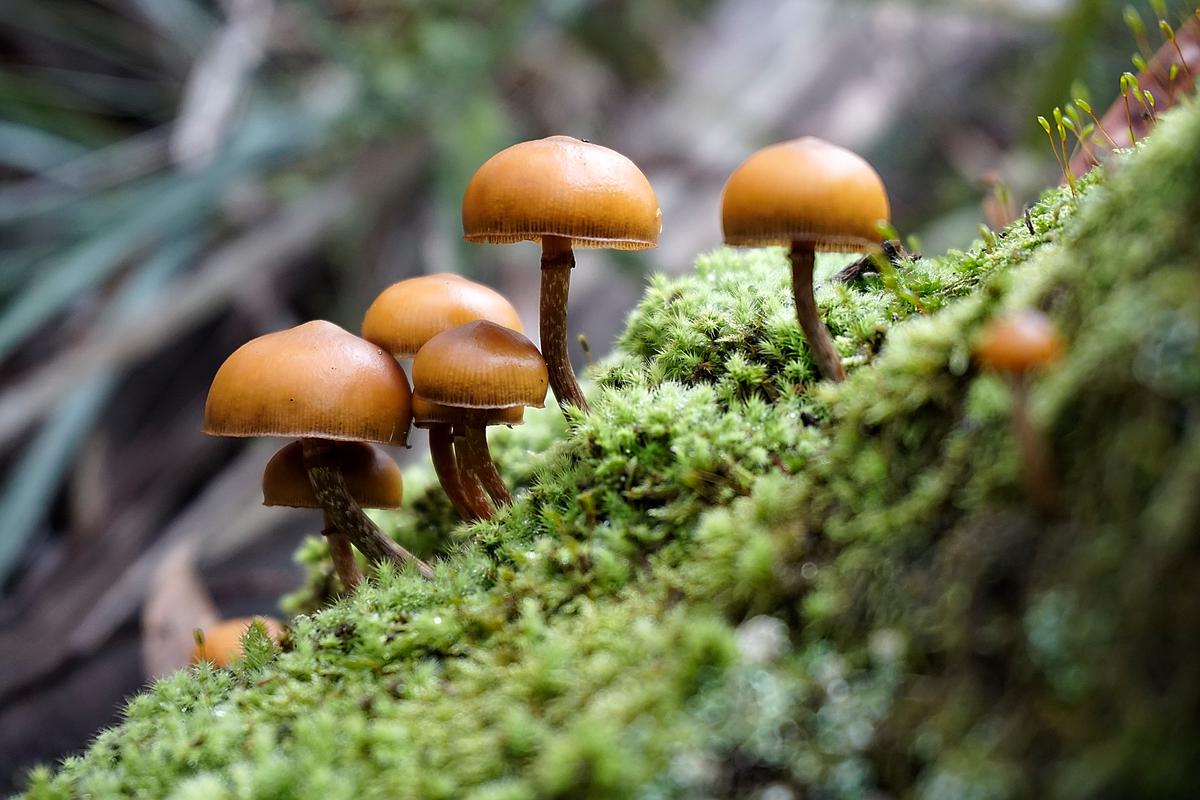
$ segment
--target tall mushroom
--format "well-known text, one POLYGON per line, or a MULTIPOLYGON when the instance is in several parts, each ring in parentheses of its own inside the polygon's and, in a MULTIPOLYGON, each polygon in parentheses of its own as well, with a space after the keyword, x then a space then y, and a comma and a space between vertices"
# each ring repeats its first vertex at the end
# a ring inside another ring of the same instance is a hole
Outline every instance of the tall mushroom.
POLYGON ((798 318, 820 373, 827 379, 840 382, 846 377, 839 355, 817 309, 812 282, 816 251, 878 251, 882 237, 878 226, 889 218, 889 205, 884 185, 875 170, 862 158, 846 149, 809 137, 767 146, 751 156, 730 175, 722 194, 722 220, 725 244, 741 247, 788 246, 792 270, 793 293, 798 318))
POLYGON ((1057 491, 1051 454, 1044 437, 1030 419, 1028 411, 1028 377, 1061 358, 1064 347, 1062 339, 1052 321, 1043 313, 1031 309, 995 318, 985 326, 975 349, 975 358, 983 368, 1006 376, 1012 388, 1014 432, 1022 460, 1022 474, 1026 492, 1036 507, 1045 514, 1052 514, 1057 506, 1057 491))
MULTIPOLYGON (((403 495, 403 484, 401 472, 395 461, 371 445, 361 442, 340 442, 329 445, 328 462, 336 465, 343 477, 350 495, 360 507, 388 509, 400 507, 403 495)), ((302 442, 297 441, 283 447, 268 462, 264 470, 262 484, 264 505, 300 508, 321 508, 305 465, 302 442)), ((327 538, 335 570, 344 588, 349 591, 354 589, 362 578, 347 538, 339 531, 326 511, 324 532, 327 538)))
POLYGON ((645 249, 656 246, 661 227, 661 214, 656 196, 646 177, 627 157, 607 148, 564 135, 516 144, 491 157, 475 174, 465 190, 462 209, 464 238, 471 242, 499 244, 529 241, 541 244, 540 338, 551 385, 560 406, 574 405, 585 411, 588 407, 570 364, 567 333, 567 301, 575 248, 645 249))
POLYGON ((486 321, 477 321, 444 332, 430 339, 413 360, 414 398, 431 402, 429 413, 443 414, 438 421, 461 427, 465 439, 460 476, 464 488, 471 492, 481 483, 497 504, 511 504, 511 495, 499 475, 489 453, 485 431, 487 424, 512 424, 503 413, 528 406, 543 407, 548 384, 547 367, 536 347, 520 333, 486 321))
POLYGON ((345 535, 372 562, 414 563, 424 576, 433 577, 432 568, 379 531, 353 499, 335 459, 330 454, 334 441, 360 441, 404 445, 411 422, 411 401, 408 381, 396 361, 377 347, 326 321, 314 321, 280 332, 263 335, 243 345, 222 364, 213 380, 205 406, 204 431, 215 436, 276 436, 301 439, 305 465, 316 496, 339 534, 345 535))
MULTIPOLYGON (((444 331, 475 320, 487 320, 518 332, 523 331, 519 316, 510 302, 493 289, 449 272, 412 278, 395 283, 383 291, 370 306, 363 320, 362 333, 364 338, 386 349, 399 359, 412 358, 430 338, 444 331)), ((431 458, 442 487, 462 518, 469 520, 491 517, 491 507, 476 484, 463 481, 459 474, 455 453, 454 435, 461 434, 428 404, 413 403, 416 426, 429 429, 431 458)), ((514 410, 506 409, 497 415, 500 422, 508 423, 514 410)), ((517 408, 516 422, 520 422, 521 409, 517 408)))

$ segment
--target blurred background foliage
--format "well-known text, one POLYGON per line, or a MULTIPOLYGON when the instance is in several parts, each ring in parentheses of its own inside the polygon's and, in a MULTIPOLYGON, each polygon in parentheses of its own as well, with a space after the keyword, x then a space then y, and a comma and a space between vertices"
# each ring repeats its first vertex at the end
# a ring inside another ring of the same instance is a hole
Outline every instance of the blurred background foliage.
POLYGON ((488 248, 461 243, 458 206, 469 175, 492 153, 518 140, 564 132, 614 147, 641 164, 659 193, 665 225, 660 249, 642 254, 584 253, 574 279, 572 324, 602 356, 651 271, 686 271, 696 253, 720 244, 716 205, 724 178, 749 152, 772 141, 813 133, 857 149, 875 163, 890 187, 897 227, 932 252, 968 244, 982 221, 996 226, 1059 174, 1034 116, 1081 95, 1103 110, 1133 54, 1160 46, 1156 17, 1180 21, 1194 5, 1160 0, 973 0, 969 2, 831 2, 827 0, 441 0, 6 0, 0 26, 0 704, 0 762, 12 768, 77 747, 141 681, 137 614, 174 553, 197 565, 223 612, 264 611, 299 580, 289 554, 311 518, 257 507, 256 477, 272 448, 206 439, 197 431, 207 383, 223 358, 245 339, 310 318, 328 318, 354 330, 373 295, 393 281, 424 272, 456 271, 478 278, 508 293, 536 329, 536 255, 532 247, 488 248))

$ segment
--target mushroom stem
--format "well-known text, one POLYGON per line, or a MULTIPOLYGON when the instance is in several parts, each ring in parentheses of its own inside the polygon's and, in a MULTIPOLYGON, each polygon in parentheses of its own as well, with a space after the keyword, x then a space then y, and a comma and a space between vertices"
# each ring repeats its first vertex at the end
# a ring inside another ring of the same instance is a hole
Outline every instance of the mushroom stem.
POLYGON ((570 275, 575 263, 570 240, 564 237, 542 236, 540 307, 540 332, 542 353, 547 365, 550 385, 561 408, 572 404, 585 412, 589 411, 589 406, 578 384, 570 361, 567 337, 567 315, 570 275))
POLYGON ((479 477, 482 484, 497 507, 511 505, 513 498, 508 488, 501 477, 491 456, 486 437, 486 429, 481 423, 468 423, 465 428, 465 446, 467 450, 467 458, 473 469, 479 477))
POLYGON ((346 592, 352 592, 362 580, 363 576, 355 559, 349 539, 335 527, 328 513, 324 512, 325 529, 323 533, 326 538, 334 568, 346 592))
POLYGON ((1027 495, 1039 512, 1046 516, 1053 516, 1057 509, 1057 487, 1050 453, 1043 435, 1033 424, 1028 411, 1028 389, 1026 376, 1022 375, 1013 378, 1013 415, 1014 433, 1020 453, 1022 464, 1022 478, 1027 495))
POLYGON ((455 451, 458 473, 464 496, 474 511, 477 519, 492 519, 495 515, 495 511, 482 485, 481 479, 470 460, 467 445, 464 439, 459 439, 455 444, 455 451))
POLYGON ((820 317, 816 304, 813 285, 813 276, 815 260, 815 251, 811 244, 793 241, 790 252, 794 300, 798 318, 818 368, 824 378, 837 382, 845 381, 845 372, 831 337, 820 317))
POLYGON ((414 564, 425 579, 432 579, 435 574, 429 565, 389 538, 369 519, 350 494, 340 468, 331 465, 326 456, 331 443, 320 439, 304 438, 302 442, 305 464, 314 493, 327 515, 330 526, 343 534, 374 564, 389 561, 398 565, 414 564))
POLYGON ((431 458, 435 471, 444 490, 460 517, 468 522, 481 518, 465 494, 456 463, 450 424, 438 423, 430 426, 429 435, 431 458))

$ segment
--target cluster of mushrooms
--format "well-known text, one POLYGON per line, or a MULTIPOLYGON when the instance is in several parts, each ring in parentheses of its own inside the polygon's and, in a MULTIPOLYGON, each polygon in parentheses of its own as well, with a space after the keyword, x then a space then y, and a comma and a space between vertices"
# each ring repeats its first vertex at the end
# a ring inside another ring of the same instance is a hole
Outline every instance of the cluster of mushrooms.
MULTIPOLYGON (((432 462, 447 496, 464 520, 485 519, 513 500, 487 450, 486 426, 520 424, 525 406, 543 407, 548 384, 561 407, 589 408, 569 362, 566 304, 576 248, 642 249, 656 246, 662 215, 650 182, 631 160, 610 149, 564 135, 516 144, 491 157, 476 173, 466 189, 461 214, 466 241, 494 244, 530 241, 541 245, 540 352, 524 335, 515 309, 496 291, 452 274, 427 275, 394 284, 379 295, 364 317, 360 338, 331 323, 318 320, 251 340, 230 356, 214 378, 205 409, 204 430, 213 435, 286 437, 293 440, 270 460, 263 477, 264 504, 323 509, 332 562, 343 586, 350 590, 362 580, 352 546, 373 563, 412 564, 428 578, 433 569, 382 533, 361 508, 398 508, 403 494, 398 465, 371 443, 406 446, 411 425, 428 429, 432 462), (398 360, 411 358, 412 387, 398 360)), ((724 240, 734 247, 788 247, 797 315, 822 377, 838 382, 846 377, 840 357, 819 315, 813 292, 813 267, 817 250, 878 252, 890 209, 882 180, 865 160, 846 150, 810 137, 769 146, 751 156, 730 176, 721 198, 724 240)))

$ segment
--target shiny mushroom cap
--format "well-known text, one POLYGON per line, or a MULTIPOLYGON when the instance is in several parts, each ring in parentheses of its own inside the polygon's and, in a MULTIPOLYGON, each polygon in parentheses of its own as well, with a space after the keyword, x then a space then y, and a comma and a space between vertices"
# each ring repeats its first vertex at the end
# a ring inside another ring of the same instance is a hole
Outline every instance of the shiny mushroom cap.
POLYGON ((241 640, 248 628, 256 620, 262 623, 269 637, 278 642, 284 631, 283 623, 271 617, 256 616, 235 618, 220 622, 203 630, 202 641, 196 645, 191 656, 190 663, 194 664, 203 661, 207 661, 220 668, 226 667, 243 655, 241 640))
POLYGON ((543 407, 548 385, 547 367, 537 348, 522 334, 487 321, 476 321, 441 333, 429 340, 413 360, 413 376, 417 396, 434 403, 468 409, 491 410, 527 406, 543 407))
POLYGON ((256 338, 236 350, 219 369, 210 388, 204 415, 204 432, 215 435, 308 437, 348 441, 372 441, 403 446, 411 423, 411 395, 407 379, 397 362, 382 349, 326 321, 316 321, 256 338))
POLYGON ((505 149, 484 163, 469 182, 463 200, 462 213, 464 237, 467 241, 498 244, 528 241, 541 242, 543 236, 566 237, 574 248, 644 249, 656 246, 661 227, 661 213, 655 193, 646 177, 630 159, 608 148, 566 136, 552 136, 544 139, 524 142, 505 149))
MULTIPOLYGON (((350 495, 361 507, 387 509, 400 507, 402 502, 403 484, 401 472, 394 460, 372 445, 360 442, 343 442, 330 447, 324 457, 328 464, 338 467, 347 485, 350 495)), ((321 506, 312 488, 306 469, 302 444, 294 441, 281 449, 268 461, 264 471, 262 483, 264 505, 300 508, 317 508, 321 506)))
POLYGON ((868 163, 853 152, 810 136, 765 147, 752 155, 730 175, 722 194, 722 223, 726 245, 754 247, 808 243, 817 251, 868 251, 878 249, 883 238, 877 227, 889 218, 889 205, 882 179, 868 163))
POLYGON ((486 319, 520 332, 522 328, 520 318, 511 303, 495 290, 452 273, 441 273, 411 278, 395 283, 381 293, 366 312, 362 327, 363 338, 382 347, 398 358, 412 358, 428 340, 440 332, 479 319, 486 319))
POLYGON ((1053 323, 1045 314, 1035 310, 1027 310, 995 318, 985 326, 975 351, 976 359, 985 369, 1014 375, 1018 375, 1047 366, 1060 358, 1064 348, 1062 339, 1053 323))
MULTIPOLYGON (((436 403, 414 395, 413 402, 414 426, 420 428, 429 428, 436 424, 447 424, 456 426, 463 422, 465 417, 463 409, 436 403)), ((481 421, 485 425, 516 425, 523 424, 525 406, 519 405, 507 408, 483 410, 482 414, 477 413, 472 415, 472 419, 481 421)))

